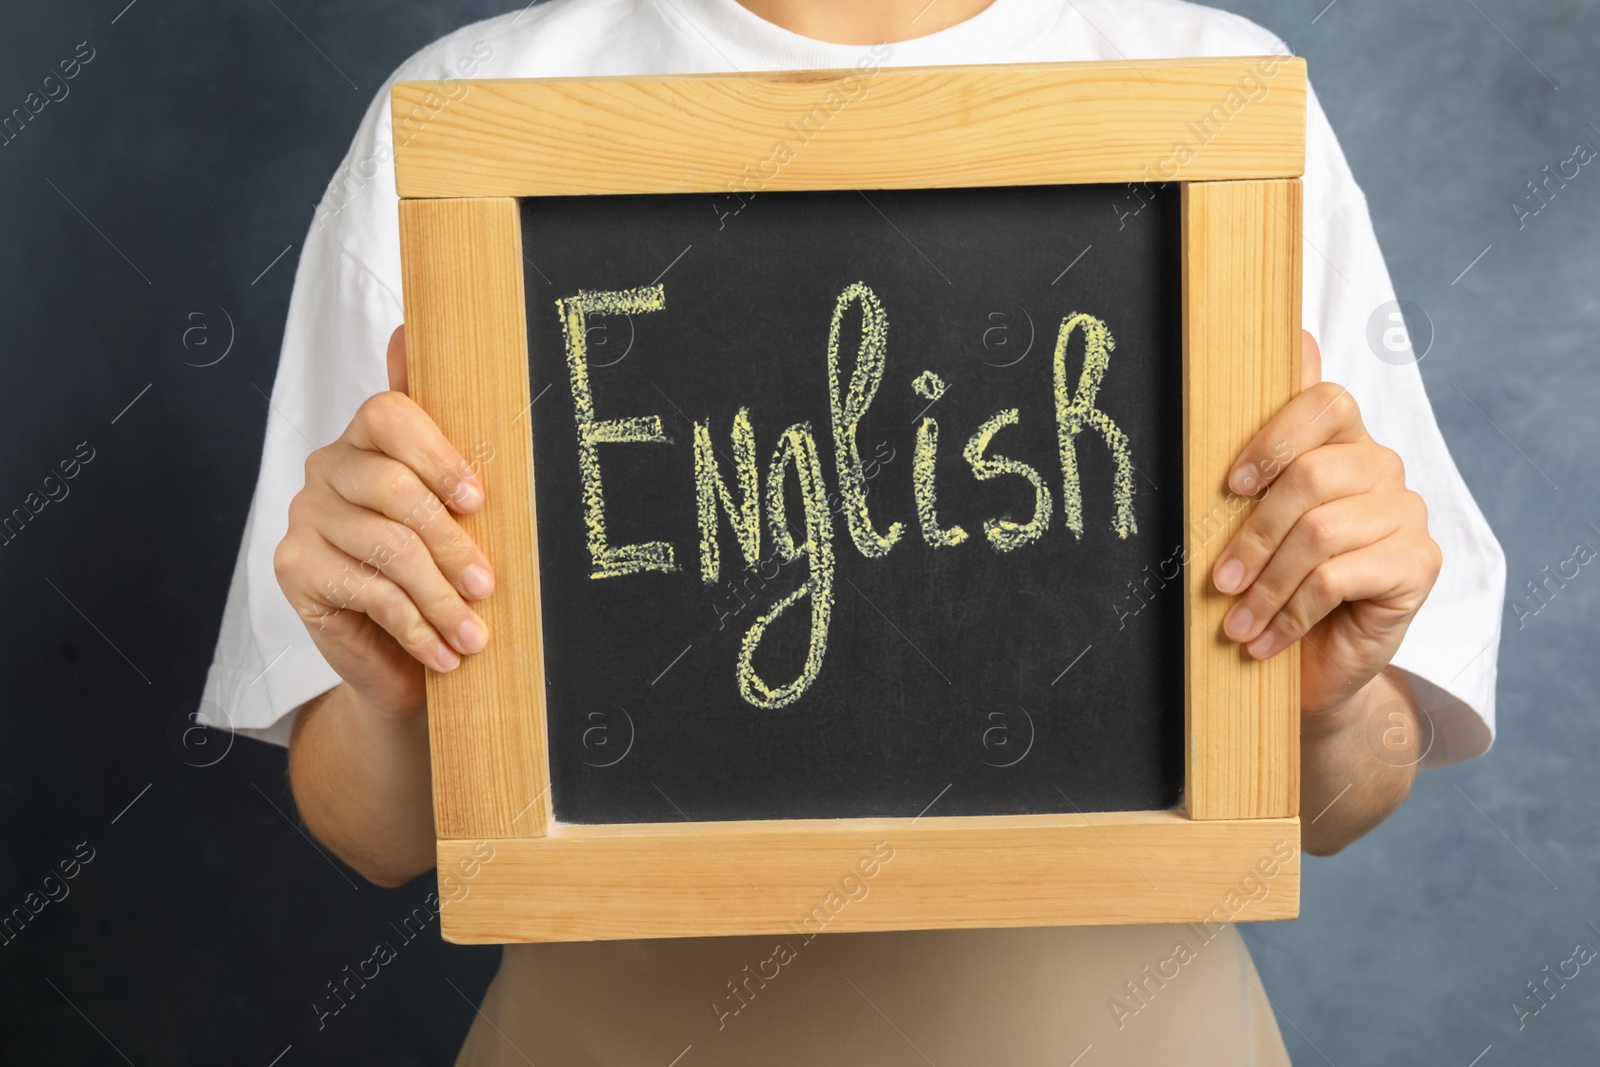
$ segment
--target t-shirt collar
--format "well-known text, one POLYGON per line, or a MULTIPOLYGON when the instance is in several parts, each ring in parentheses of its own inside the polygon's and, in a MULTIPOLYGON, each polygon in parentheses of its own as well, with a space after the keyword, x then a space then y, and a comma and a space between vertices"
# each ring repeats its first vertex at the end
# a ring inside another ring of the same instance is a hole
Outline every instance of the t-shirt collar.
POLYGON ((1019 60, 1059 17, 1059 7, 1036 0, 998 0, 968 20, 928 35, 889 44, 887 54, 882 46, 828 43, 793 33, 752 13, 734 0, 653 0, 665 21, 692 43, 720 58, 726 69, 740 71, 783 69, 842 69, 856 66, 864 58, 891 65, 944 65, 960 63, 999 63, 1019 60))

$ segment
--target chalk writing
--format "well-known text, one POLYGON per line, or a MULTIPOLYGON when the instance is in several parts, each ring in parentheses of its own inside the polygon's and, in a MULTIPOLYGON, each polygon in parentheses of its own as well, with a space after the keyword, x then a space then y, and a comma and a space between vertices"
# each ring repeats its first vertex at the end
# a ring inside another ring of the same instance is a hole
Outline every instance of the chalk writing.
MULTIPOLYGON (((824 665, 834 604, 835 552, 833 514, 841 514, 850 543, 867 559, 883 558, 902 541, 906 523, 892 518, 883 526, 868 512, 868 483, 879 465, 864 465, 858 438, 884 378, 888 360, 889 316, 881 300, 864 281, 845 286, 834 302, 826 352, 830 440, 838 494, 827 489, 821 450, 811 422, 796 422, 781 432, 767 465, 764 488, 754 419, 746 406, 735 413, 728 435, 731 452, 718 447, 710 417, 694 423, 692 440, 700 577, 707 586, 721 581, 719 523, 726 518, 748 572, 762 561, 763 517, 779 565, 804 562, 805 580, 753 621, 742 637, 734 676, 741 699, 758 708, 777 709, 794 703, 813 685, 824 665), (759 670, 756 657, 771 626, 805 600, 811 616, 805 660, 787 681, 772 681, 761 672, 777 673, 764 656, 759 670), (804 530, 791 523, 786 498, 791 470, 804 530), (845 368, 846 336, 858 311, 860 327, 852 365, 845 368)), ((601 420, 596 416, 586 341, 590 315, 636 315, 666 310, 665 286, 618 291, 583 291, 556 301, 574 404, 586 542, 593 580, 678 570, 673 545, 666 541, 616 545, 608 539, 599 445, 622 443, 673 444, 658 414, 601 420)), ((1119 426, 1096 402, 1115 345, 1108 325, 1090 314, 1075 312, 1060 323, 1052 369, 1053 406, 1064 525, 1080 540, 1085 523, 1076 439, 1089 429, 1104 442, 1113 464, 1111 530, 1122 540, 1136 534, 1132 446, 1119 426), (1082 337, 1083 363, 1074 388, 1069 383, 1066 360, 1076 337, 1082 337)), ((1055 498, 1043 472, 994 448, 1001 431, 1025 432, 1019 408, 1010 407, 986 419, 967 440, 960 453, 978 482, 1016 476, 1032 487, 1032 510, 1025 517, 1008 513, 983 519, 984 538, 995 552, 1013 552, 1046 536, 1056 515, 1055 498)), ((930 415, 917 422, 911 475, 918 527, 926 544, 935 549, 955 549, 971 540, 965 527, 939 524, 935 490, 940 424, 930 415)), ((912 380, 912 390, 931 402, 946 394, 948 386, 936 373, 926 370, 912 380)))
POLYGON ((786 429, 773 461, 768 484, 768 517, 779 555, 788 563, 804 553, 810 560, 807 582, 757 619, 742 640, 737 670, 740 695, 751 704, 765 708, 780 708, 796 700, 820 673, 833 605, 833 576, 832 519, 827 504, 817 447, 808 422, 786 429), (795 603, 810 596, 812 616, 807 656, 801 675, 789 684, 772 690, 757 674, 752 661, 768 626, 795 603), (800 484, 806 523, 806 540, 803 547, 796 547, 787 523, 784 496, 784 470, 791 460, 800 484))
POLYGON ((656 286, 617 292, 580 291, 576 296, 555 302, 562 325, 578 427, 579 462, 583 482, 584 508, 593 578, 616 577, 650 570, 675 571, 673 547, 664 541, 614 547, 607 542, 602 484, 597 447, 600 443, 672 443, 664 433, 660 416, 625 419, 596 420, 588 376, 587 343, 589 314, 634 315, 662 310, 665 305, 664 286, 656 286))

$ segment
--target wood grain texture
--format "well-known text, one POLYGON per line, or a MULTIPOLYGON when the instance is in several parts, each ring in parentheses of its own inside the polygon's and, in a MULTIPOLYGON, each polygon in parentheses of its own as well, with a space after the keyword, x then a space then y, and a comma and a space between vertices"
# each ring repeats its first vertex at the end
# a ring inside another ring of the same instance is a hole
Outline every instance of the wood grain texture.
POLYGON ((1220 623, 1235 599, 1218 593, 1211 582, 1211 566, 1255 503, 1229 494, 1225 480, 1242 447, 1299 389, 1301 338, 1301 182, 1286 180, 1184 184, 1183 201, 1186 582, 1186 807, 1194 819, 1245 819, 1297 815, 1299 808, 1299 644, 1261 663, 1223 635, 1220 623))
POLYGON ((1296 818, 1198 822, 1170 812, 903 819, 641 825, 602 827, 555 825, 544 839, 439 841, 439 869, 453 878, 441 891, 443 935, 458 944, 979 927, 1284 920, 1298 916, 1300 824, 1296 818), (885 847, 893 853, 868 876, 860 864, 883 856, 885 847))
POLYGON ((1258 61, 1237 59, 979 68, 882 69, 844 106, 815 110, 846 87, 843 72, 396 85, 397 182, 400 206, 411 393, 466 455, 487 447, 488 506, 462 524, 497 564, 498 590, 483 606, 491 645, 453 673, 428 677, 444 936, 475 943, 793 932, 884 842, 895 856, 867 880, 867 897, 827 911, 826 931, 1199 921, 1292 918, 1299 912, 1298 648, 1258 665, 1219 633, 1229 600, 1210 588, 1210 565, 1249 507, 1230 508, 1223 479, 1241 445, 1299 386, 1300 182, 1304 154, 1305 72, 1300 60, 1278 59, 1262 96, 1235 108, 1226 103, 1258 61), (1179 179, 1183 184, 1186 591, 1186 801, 1188 812, 594 826, 557 825, 551 815, 534 517, 519 195, 987 186, 1179 179), (1283 843, 1294 853, 1268 881, 1270 893, 1237 912, 1228 903, 1283 843), (777 141, 794 142, 780 165, 770 166, 777 141))
POLYGON ((458 520, 496 567, 497 590, 477 607, 491 634, 488 646, 448 674, 428 672, 427 685, 436 831, 441 838, 543 835, 550 819, 537 570, 534 551, 528 376, 520 219, 514 199, 401 201, 400 215, 409 392, 466 459, 480 461, 487 502, 478 513, 458 520))
POLYGON ((397 83, 392 92, 397 186, 401 197, 465 197, 593 194, 903 188, 1292 177, 1303 173, 1306 81, 1304 61, 1271 56, 1116 62, 670 76, 397 83))

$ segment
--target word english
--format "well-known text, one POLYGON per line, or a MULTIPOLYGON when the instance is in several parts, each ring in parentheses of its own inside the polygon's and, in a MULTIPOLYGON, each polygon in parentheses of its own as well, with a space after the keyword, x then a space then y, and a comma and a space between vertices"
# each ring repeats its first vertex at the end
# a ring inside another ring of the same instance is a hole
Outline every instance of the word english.
MULTIPOLYGON (((718 523, 725 516, 747 567, 762 560, 763 525, 784 564, 804 557, 808 564, 803 583, 754 620, 742 638, 735 672, 740 697, 757 708, 779 709, 799 699, 819 676, 825 656, 834 600, 834 509, 825 483, 818 435, 807 420, 782 430, 763 472, 750 410, 740 407, 731 424, 732 480, 725 476, 708 418, 693 425, 693 453, 701 581, 714 586, 721 576, 718 523), (809 601, 810 627, 806 660, 790 680, 774 685, 758 673, 753 660, 770 626, 801 601, 809 601), (798 485, 805 532, 797 541, 786 503, 789 470, 798 485)), ((672 444, 659 415, 604 419, 596 416, 586 347, 591 314, 636 316, 665 311, 664 284, 623 291, 585 291, 557 300, 575 412, 584 522, 594 580, 679 570, 675 545, 665 541, 613 545, 609 539, 598 446, 625 443, 672 444)), ((839 292, 833 310, 826 359, 833 457, 847 534, 864 559, 881 559, 906 538, 908 523, 896 520, 881 527, 868 510, 867 471, 857 436, 884 379, 888 353, 889 314, 871 288, 859 281, 839 292), (860 316, 860 340, 853 367, 846 376, 842 351, 846 319, 854 311, 860 316)), ((1097 406, 1097 395, 1115 344, 1107 324, 1091 315, 1076 312, 1061 322, 1053 361, 1054 437, 1059 462, 1061 523, 1078 539, 1085 527, 1075 439, 1086 430, 1103 442, 1114 462, 1111 529, 1122 539, 1135 535, 1133 447, 1117 423, 1097 406), (1076 338, 1085 355, 1075 389, 1067 377, 1067 353, 1076 338)), ((1016 407, 997 412, 973 431, 960 452, 977 481, 1014 477, 1026 483, 1033 508, 1026 522, 1004 515, 983 520, 980 537, 996 552, 1013 552, 1044 537, 1057 514, 1056 498, 1042 471, 991 450, 996 436, 1021 421, 1016 407)), ((935 491, 940 421, 924 414, 916 428, 911 475, 918 528, 927 547, 943 552, 980 539, 961 526, 941 524, 935 491)), ((947 384, 929 369, 910 381, 913 392, 931 402, 946 394, 947 384)))

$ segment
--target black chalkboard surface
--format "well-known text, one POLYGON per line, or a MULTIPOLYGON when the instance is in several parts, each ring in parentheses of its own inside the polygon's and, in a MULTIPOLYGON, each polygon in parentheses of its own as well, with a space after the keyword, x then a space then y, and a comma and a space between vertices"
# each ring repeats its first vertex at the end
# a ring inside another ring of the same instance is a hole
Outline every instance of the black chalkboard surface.
POLYGON ((1174 564, 1182 539, 1182 409, 1179 205, 1176 187, 1141 186, 1143 210, 1130 216, 1123 185, 950 190, 541 198, 523 200, 536 518, 554 815, 569 823, 1161 810, 1181 800, 1183 758, 1183 595, 1174 564), (716 580, 708 583, 696 454, 715 523, 716 580), (1096 319, 1107 333, 1099 390, 1081 381, 1096 319), (745 510, 738 464, 753 454, 760 510, 745 510), (1075 457, 1082 514, 1073 516, 1063 451, 1075 457), (938 425, 933 463, 918 462, 918 441, 930 419, 938 425), (1078 315, 1068 333, 1058 391, 1056 345, 1065 320, 1078 315), (779 455, 782 519, 774 524, 773 457, 779 455), (926 524, 919 512, 918 475, 935 502, 926 524), (837 333, 836 384, 830 385, 830 334, 837 333), (743 547, 730 516, 750 521, 743 547))

